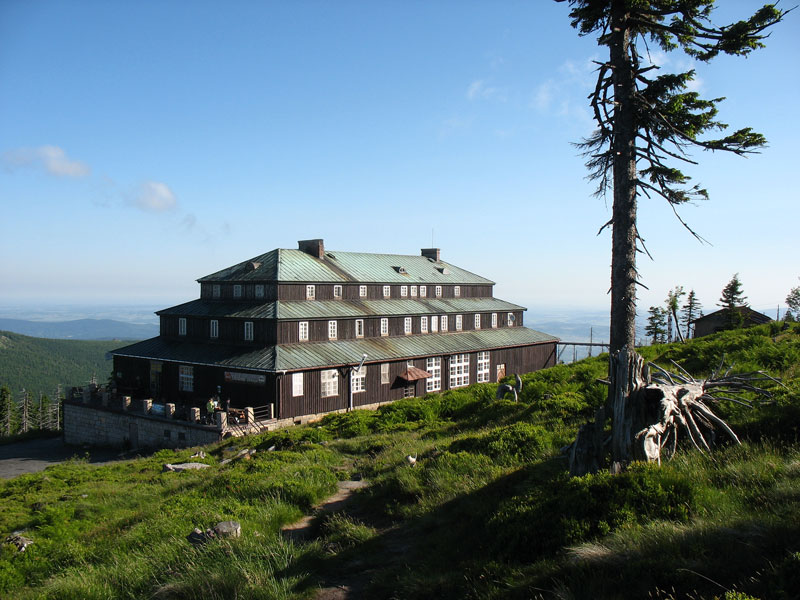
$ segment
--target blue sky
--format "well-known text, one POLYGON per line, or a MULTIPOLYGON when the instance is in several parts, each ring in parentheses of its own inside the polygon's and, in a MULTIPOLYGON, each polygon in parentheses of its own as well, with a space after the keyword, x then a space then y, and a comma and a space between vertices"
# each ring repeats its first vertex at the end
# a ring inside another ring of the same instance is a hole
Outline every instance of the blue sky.
MULTIPOLYGON (((0 196, 4 224, 0 238, 0 304, 104 303, 172 305, 198 297, 197 278, 277 247, 294 248, 298 239, 322 237, 329 249, 412 254, 434 243, 446 260, 497 281, 496 295, 530 307, 603 308, 608 305, 610 234, 595 235, 610 216, 610 205, 593 197, 582 159, 572 145, 593 130, 585 98, 593 83, 592 61, 603 55, 593 38, 579 38, 569 24, 567 5, 541 0, 523 2, 387 1, 211 2, 157 1, 126 2, 5 0, 0 6, 0 196)), ((697 90, 709 97, 726 96, 720 118, 736 128, 749 125, 766 135, 770 147, 747 159, 696 152, 700 165, 688 171, 711 191, 711 201, 685 208, 681 214, 711 245, 701 245, 685 231, 662 200, 642 201, 639 225, 655 260, 641 259, 640 315, 678 284, 695 289, 707 311, 713 309, 726 282, 738 271, 752 306, 774 312, 792 286, 799 285, 797 161, 800 36, 800 13, 793 13, 774 30, 766 48, 747 59, 722 58, 698 67, 697 90)), ((756 2, 725 0, 718 20, 731 20, 757 8, 756 2)), ((691 67, 686 56, 653 54, 666 70, 691 67)))

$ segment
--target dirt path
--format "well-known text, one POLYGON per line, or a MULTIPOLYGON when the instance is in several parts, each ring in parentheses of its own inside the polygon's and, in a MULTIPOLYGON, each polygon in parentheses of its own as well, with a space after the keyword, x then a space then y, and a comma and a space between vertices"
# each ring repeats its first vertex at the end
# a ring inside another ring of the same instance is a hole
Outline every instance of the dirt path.
POLYGON ((355 481, 340 481, 337 485, 337 492, 323 501, 320 505, 315 506, 313 512, 295 523, 284 526, 281 530, 286 537, 295 541, 301 541, 309 538, 313 531, 314 521, 325 514, 330 514, 338 512, 342 510, 350 499, 354 491, 367 487, 368 482, 361 480, 355 481))
POLYGON ((131 458, 127 456, 121 456, 119 450, 103 449, 90 449, 65 445, 60 437, 30 440, 8 444, 0 445, 0 478, 7 479, 24 474, 42 471, 47 467, 70 459, 75 456, 82 457, 89 453, 89 462, 95 464, 110 462, 124 458, 131 458))

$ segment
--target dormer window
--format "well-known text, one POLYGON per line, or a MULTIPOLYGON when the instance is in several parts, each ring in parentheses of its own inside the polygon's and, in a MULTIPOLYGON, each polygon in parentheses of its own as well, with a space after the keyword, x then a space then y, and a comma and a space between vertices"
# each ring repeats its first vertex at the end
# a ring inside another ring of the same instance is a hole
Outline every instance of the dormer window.
POLYGON ((426 297, 427 289, 425 285, 419 287, 419 293, 420 297, 426 297))
POLYGON ((383 286, 383 297, 385 298, 389 298, 391 294, 391 287, 387 285, 385 286, 383 286))
POLYGON ((343 298, 342 297, 342 286, 340 285, 334 285, 333 290, 333 294, 334 298, 339 299, 343 298))
POLYGON ((408 286, 401 286, 400 289, 400 296, 403 297, 407 297, 408 293, 408 286))
POLYGON ((362 298, 366 298, 367 296, 367 286, 365 285, 360 285, 359 288, 359 297, 362 298))
POLYGON ((454 297, 460 297, 461 293, 461 289, 460 286, 454 286, 454 297))
POLYGON ((315 298, 315 286, 313 285, 307 285, 306 288, 306 300, 314 300, 315 298))
POLYGON ((407 272, 405 268, 401 266, 394 266, 393 268, 397 273, 402 274, 407 274, 407 272))
POLYGON ((410 293, 411 297, 417 297, 418 293, 418 289, 417 286, 411 286, 410 289, 410 293))
POLYGON ((233 287, 233 297, 236 298, 241 298, 242 296, 242 286, 239 284, 235 284, 233 287))
POLYGON ((442 286, 436 286, 435 289, 435 294, 437 298, 442 296, 442 286))

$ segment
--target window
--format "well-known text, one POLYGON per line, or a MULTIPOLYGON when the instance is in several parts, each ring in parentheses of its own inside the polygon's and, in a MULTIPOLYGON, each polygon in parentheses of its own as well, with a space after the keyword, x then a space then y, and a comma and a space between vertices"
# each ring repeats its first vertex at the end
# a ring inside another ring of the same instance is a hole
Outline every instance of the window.
POLYGON ((255 297, 258 298, 264 298, 264 293, 265 289, 263 284, 257 284, 259 285, 255 285, 254 292, 255 297))
POLYGON ((404 389, 404 393, 403 397, 406 398, 411 398, 415 397, 415 385, 413 384, 409 384, 411 385, 407 385, 404 389))
POLYGON ((389 373, 389 367, 390 367, 389 363, 381 363, 381 384, 390 384, 389 373))
POLYGON ((182 317, 178 319, 178 334, 182 336, 185 336, 187 331, 187 319, 182 317))
POLYGON ((306 299, 309 300, 314 300, 315 298, 315 286, 313 285, 307 285, 306 288, 306 299))
POLYGON ((334 285, 333 290, 333 294, 334 298, 342 299, 342 286, 340 285, 334 285))
POLYGON ((407 297, 408 293, 408 286, 401 286, 400 289, 400 296, 403 297, 407 297))
POLYGON ((363 338, 364 336, 364 320, 362 319, 357 319, 355 322, 355 334, 356 338, 363 338))
POLYGON ((388 336, 389 334, 389 329, 388 318, 381 318, 380 323, 380 335, 383 336, 388 336))
POLYGON ((435 289, 435 293, 436 297, 441 297, 442 295, 442 286, 436 286, 435 289))
POLYGON ((410 317, 405 317, 404 320, 404 335, 408 335, 412 333, 412 318, 410 317))
POLYGON ((219 337, 219 325, 218 320, 211 320, 210 323, 210 338, 215 339, 219 337))
POLYGON ((242 286, 239 284, 235 284, 233 287, 233 294, 234 298, 241 298, 242 296, 242 286))
POLYGON ((193 392, 193 366, 181 365, 179 367, 179 391, 188 392, 193 392))
POLYGON ((463 326, 463 316, 461 315, 456 315, 455 318, 455 327, 456 331, 461 331, 463 326))
POLYGON ((514 325, 515 318, 513 313, 509 312, 507 315, 507 324, 509 327, 514 325))
POLYGON ((253 341, 253 322, 247 320, 244 324, 244 337, 245 341, 253 341))
POLYGON ((365 285, 360 285, 359 288, 359 297, 364 298, 368 297, 367 296, 367 286, 365 285))
POLYGON ((212 297, 216 299, 220 297, 221 293, 221 289, 219 284, 213 284, 212 287, 212 297))
POLYGON ((490 358, 490 354, 487 350, 483 352, 479 352, 477 356, 477 382, 489 382, 490 358))
POLYGON ((336 320, 328 321, 328 339, 333 340, 337 338, 338 328, 336 320))
POLYGON ((479 314, 475 314, 474 317, 474 329, 479 330, 481 327, 481 315, 479 314))
POLYGON ((438 331, 438 316, 431 316, 430 321, 430 328, 432 333, 437 333, 438 331))
POLYGON ((304 378, 303 373, 292 373, 292 396, 295 397, 302 396, 304 392, 303 389, 304 378))
POLYGON ((367 365, 362 365, 360 370, 354 369, 351 372, 351 384, 353 393, 364 392, 366 391, 365 382, 367 369, 367 365))
POLYGON ((333 368, 332 370, 323 370, 321 373, 321 396, 324 398, 338 395, 338 372, 333 368))
POLYGON ((427 290, 426 286, 420 286, 419 289, 419 293, 420 297, 426 297, 426 294, 427 290))
POLYGON ((391 287, 387 285, 388 286, 383 286, 383 297, 385 298, 389 298, 391 294, 391 287))
POLYGON ((440 326, 440 328, 442 332, 447 332, 448 330, 448 316, 446 315, 442 315, 440 321, 441 328, 440 326))
POLYGON ((491 316, 491 327, 493 328, 497 328, 498 324, 498 317, 497 313, 492 313, 491 316))
POLYGON ((469 354, 458 354, 451 356, 450 361, 449 373, 450 377, 450 387, 453 388, 465 386, 469 384, 469 354))
POLYGON ((428 318, 427 316, 423 316, 421 317, 420 318, 420 329, 421 333, 428 333, 428 318))
POLYGON ((441 357, 433 357, 427 359, 426 366, 426 371, 431 375, 426 381, 426 392, 433 392, 441 389, 441 357))
POLYGON ((418 293, 418 289, 417 286, 411 286, 410 289, 410 293, 411 297, 417 297, 418 293))
POLYGON ((298 323, 298 337, 299 341, 308 341, 309 337, 309 326, 308 322, 304 321, 298 323))
POLYGON ((461 293, 460 295, 461 289, 460 291, 460 286, 454 286, 454 297, 460 297, 461 293))

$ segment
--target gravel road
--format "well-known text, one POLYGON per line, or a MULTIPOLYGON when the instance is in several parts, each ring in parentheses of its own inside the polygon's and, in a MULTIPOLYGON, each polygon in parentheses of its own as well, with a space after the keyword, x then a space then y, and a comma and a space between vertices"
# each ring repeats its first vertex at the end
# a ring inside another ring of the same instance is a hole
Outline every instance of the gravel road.
POLYGON ((126 455, 121 455, 119 450, 85 448, 65 445, 60 437, 59 438, 39 439, 0 445, 0 478, 7 479, 15 477, 22 474, 42 471, 47 467, 67 460, 75 456, 82 457, 89 453, 89 462, 97 464, 109 462, 131 457, 126 455))

